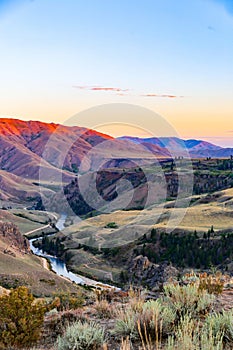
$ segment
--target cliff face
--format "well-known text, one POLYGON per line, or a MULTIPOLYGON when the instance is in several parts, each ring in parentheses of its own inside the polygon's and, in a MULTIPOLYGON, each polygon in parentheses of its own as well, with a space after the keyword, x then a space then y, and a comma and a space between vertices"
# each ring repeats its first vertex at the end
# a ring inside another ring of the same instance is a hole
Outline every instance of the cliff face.
POLYGON ((170 264, 166 262, 159 264, 155 264, 150 262, 148 258, 140 255, 132 260, 131 265, 129 269, 129 274, 133 282, 139 285, 145 284, 154 291, 157 291, 161 289, 164 283, 169 282, 167 281, 175 280, 179 273, 179 272, 175 267, 170 264))
POLYGON ((31 253, 30 246, 28 240, 24 237, 22 236, 17 227, 13 224, 12 223, 0 222, 0 239, 4 244, 5 248, 4 249, 4 253, 6 254, 15 255, 16 252, 23 254, 29 254, 31 253))
MULTIPOLYGON (((84 215, 96 208, 101 208, 101 203, 102 199, 110 203, 117 198, 119 207, 127 210, 138 209, 142 209, 147 205, 158 203, 160 198, 163 203, 165 196, 169 199, 175 199, 180 192, 182 197, 190 195, 190 175, 185 173, 180 173, 179 177, 176 171, 164 172, 164 177, 159 173, 155 173, 145 174, 139 166, 133 169, 103 169, 95 173, 89 173, 82 176, 81 180, 76 178, 60 192, 56 193, 45 202, 50 211, 63 212, 69 212, 70 208, 78 215, 84 215), (132 201, 125 206, 129 197, 132 201), (82 193, 79 184, 81 181, 82 187, 82 193), (132 191, 127 184, 131 183, 132 191), (81 194, 85 193, 85 200, 81 194), (64 201, 64 193, 67 201, 64 201), (93 202, 93 207, 90 206, 93 202)), ((194 173, 193 185, 194 194, 198 195, 200 194, 222 190, 233 186, 233 179, 232 174, 216 174, 218 175, 199 173, 194 173)), ((42 209, 41 203, 39 203, 37 209, 42 209)))

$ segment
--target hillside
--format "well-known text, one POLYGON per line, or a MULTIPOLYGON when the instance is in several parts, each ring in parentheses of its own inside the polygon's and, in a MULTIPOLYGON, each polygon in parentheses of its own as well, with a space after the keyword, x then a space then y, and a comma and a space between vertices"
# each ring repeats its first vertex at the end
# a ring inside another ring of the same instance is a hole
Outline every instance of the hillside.
POLYGON ((44 123, 37 121, 23 121, 16 119, 0 118, 0 168, 1 196, 2 200, 35 201, 39 196, 39 184, 42 189, 42 196, 45 197, 61 190, 61 180, 64 186, 70 183, 79 174, 91 173, 103 169, 129 169, 133 167, 146 167, 170 158, 172 153, 177 155, 184 154, 184 147, 188 150, 191 157, 197 158, 216 157, 230 157, 233 153, 231 148, 223 148, 201 140, 184 140, 173 137, 149 138, 123 137, 116 139, 108 135, 103 134, 96 131, 76 126, 67 126, 51 123, 44 123))
MULTIPOLYGON (((183 140, 174 137, 148 138, 123 137, 116 139, 108 135, 102 134, 96 131, 76 126, 67 126, 51 123, 44 123, 37 121, 23 121, 16 119, 0 118, 0 168, 7 171, 26 178, 33 179, 38 178, 39 164, 49 172, 55 171, 54 168, 63 169, 64 175, 69 178, 73 175, 64 170, 75 173, 78 169, 83 158, 88 154, 89 162, 83 170, 87 171, 92 169, 101 160, 109 161, 114 159, 119 160, 134 159, 138 161, 141 159, 151 161, 153 154, 160 158, 170 157, 169 149, 179 150, 186 146, 192 156, 200 157, 205 156, 210 152, 212 156, 224 157, 228 157, 232 151, 232 149, 220 147, 201 140, 183 140), (103 141, 105 147, 98 147, 103 141), (40 164, 42 156, 44 161, 40 164), (89 152, 94 148, 94 152, 89 152)), ((113 167, 112 162, 107 165, 113 167)), ((123 165, 127 166, 126 160, 123 165)))
MULTIPOLYGON (((142 210, 118 211, 108 214, 103 214, 74 223, 66 228, 53 239, 53 254, 57 254, 65 260, 73 271, 85 273, 97 278, 105 278, 110 272, 114 280, 119 281, 121 274, 126 272, 126 276, 132 276, 131 270, 134 259, 141 255, 149 258, 152 263, 171 262, 177 267, 182 269, 186 266, 196 268, 206 268, 212 264, 219 267, 233 271, 232 260, 232 246, 233 228, 232 224, 233 206, 233 189, 228 189, 217 193, 193 196, 190 207, 182 209, 182 204, 175 208, 172 201, 168 202, 161 211, 161 207, 155 206, 142 210), (183 219, 172 234, 166 233, 169 228, 173 228, 173 220, 184 212, 185 214, 183 219), (153 236, 150 235, 153 227, 153 236), (174 219, 170 218, 172 213, 174 219)), ((153 280, 152 275, 148 274, 147 283, 150 287, 153 280)), ((49 241, 45 240, 46 250, 50 249, 49 241)))
POLYGON ((42 210, 45 206, 49 211, 64 212, 70 215, 75 214, 79 216, 92 215, 105 212, 110 212, 120 209, 128 210, 149 208, 149 206, 168 201, 183 197, 189 197, 193 194, 198 195, 208 192, 212 192, 229 188, 233 186, 233 160, 229 159, 223 159, 193 160, 192 164, 185 160, 179 159, 176 163, 170 160, 160 160, 160 164, 146 165, 142 167, 138 166, 134 166, 130 168, 121 168, 122 163, 116 168, 100 169, 96 172, 90 172, 76 178, 61 191, 56 192, 43 201, 38 203, 37 208, 42 210))
POLYGON ((30 254, 30 247, 28 241, 25 237, 22 236, 17 227, 13 224, 4 222, 0 222, 0 238, 8 248, 4 249, 4 253, 16 256, 18 252, 18 254, 22 254, 22 255, 26 254, 30 254))
MULTIPOLYGON (((15 119, 0 118, 0 143, 1 148, 0 157, 0 168, 9 172, 32 179, 38 178, 39 164, 49 172, 57 168, 74 172, 79 166, 83 158, 94 146, 95 148, 95 158, 108 159, 112 150, 116 158, 127 158, 129 152, 133 158, 139 158, 143 155, 141 147, 135 147, 130 143, 126 141, 115 140, 111 137, 92 130, 76 126, 67 126, 51 123, 51 124, 34 121, 23 121, 15 119), (107 140, 104 148, 98 148, 97 146, 107 140), (42 164, 40 164, 42 156, 43 160, 42 164)), ((93 166, 93 154, 86 170, 93 166)), ((65 176, 72 177, 70 173, 64 172, 65 176)))
POLYGON ((52 296, 55 290, 59 290, 77 292, 77 287, 73 286, 70 282, 56 275, 48 269, 48 268, 44 260, 33 255, 30 250, 28 240, 24 238, 18 229, 14 224, 7 222, 0 222, 0 284, 2 287, 9 288, 14 288, 21 285, 27 285, 33 293, 38 296, 52 296))
POLYGON ((12 199, 24 200, 27 199, 33 199, 38 196, 38 188, 34 187, 39 183, 47 189, 57 191, 62 180, 64 184, 69 183, 79 171, 84 172, 92 171, 100 167, 117 167, 122 164, 126 167, 131 166, 131 160, 140 165, 153 162, 155 154, 158 157, 166 157, 170 154, 165 150, 161 150, 156 147, 150 151, 141 146, 136 146, 130 142, 113 139, 112 137, 84 128, 76 126, 70 127, 52 123, 45 123, 34 121, 23 121, 15 119, 0 118, 0 148, 1 196, 3 200, 12 199), (17 183, 22 185, 17 192, 17 183))
POLYGON ((6 201, 18 202, 19 198, 21 202, 25 202, 30 200, 37 200, 40 198, 41 192, 46 196, 54 192, 48 188, 40 188, 32 181, 27 180, 22 177, 15 175, 3 170, 0 170, 0 189, 1 187, 0 195, 0 199, 6 201))

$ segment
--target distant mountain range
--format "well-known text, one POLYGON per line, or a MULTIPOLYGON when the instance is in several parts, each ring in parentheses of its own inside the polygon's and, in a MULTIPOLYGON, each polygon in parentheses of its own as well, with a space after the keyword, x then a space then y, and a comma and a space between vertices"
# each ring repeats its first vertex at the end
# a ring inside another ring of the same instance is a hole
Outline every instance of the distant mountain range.
POLYGON ((62 176, 64 182, 68 184, 75 178, 77 172, 83 172, 94 171, 100 168, 126 168, 154 163, 157 158, 162 159, 171 157, 170 150, 178 150, 185 146, 188 150, 191 157, 216 157, 220 158, 229 157, 233 154, 233 148, 225 148, 200 140, 184 140, 174 137, 150 138, 125 137, 115 138, 86 128, 75 126, 67 126, 51 123, 45 123, 37 121, 25 121, 7 118, 0 118, 0 199, 29 198, 33 199, 40 195, 38 185, 40 169, 47 174, 48 182, 44 184, 44 193, 56 191, 56 179, 62 176))
POLYGON ((178 150, 184 147, 186 147, 191 157, 203 158, 207 157, 220 158, 230 157, 233 153, 233 148, 224 148, 202 140, 198 140, 194 139, 185 140, 175 137, 164 137, 156 138, 158 137, 146 138, 124 136, 117 139, 134 142, 133 143, 137 144, 142 144, 146 146, 153 145, 160 147, 162 149, 169 149, 178 150))

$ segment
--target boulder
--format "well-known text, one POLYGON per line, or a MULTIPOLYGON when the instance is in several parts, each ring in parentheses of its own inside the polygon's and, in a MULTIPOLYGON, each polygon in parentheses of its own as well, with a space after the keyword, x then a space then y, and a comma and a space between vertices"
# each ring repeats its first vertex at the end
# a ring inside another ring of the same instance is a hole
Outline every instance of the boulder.
POLYGON ((163 262, 160 264, 155 264, 149 261, 149 259, 145 256, 140 255, 132 260, 129 270, 129 274, 131 277, 131 282, 132 282, 138 285, 142 284, 146 286, 153 291, 157 292, 162 289, 163 285, 171 281, 176 281, 179 274, 179 271, 171 264, 167 262, 163 262))

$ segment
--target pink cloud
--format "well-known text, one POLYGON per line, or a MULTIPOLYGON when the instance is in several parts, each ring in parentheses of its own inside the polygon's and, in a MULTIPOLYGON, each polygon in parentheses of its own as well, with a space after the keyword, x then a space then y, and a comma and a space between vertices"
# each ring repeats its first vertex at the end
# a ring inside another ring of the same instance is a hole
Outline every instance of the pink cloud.
POLYGON ((90 90, 97 91, 107 91, 122 92, 129 91, 129 89, 124 89, 113 87, 94 87, 90 90))
POLYGON ((151 97, 166 98, 174 99, 177 98, 183 98, 184 96, 171 95, 167 94, 161 94, 149 93, 147 94, 143 94, 140 96, 147 97, 151 97))
MULTIPOLYGON (((93 91, 110 92, 114 92, 119 96, 129 96, 128 92, 133 90, 129 89, 123 89, 118 87, 98 86, 93 85, 91 86, 86 85, 76 86, 76 85, 72 87, 77 89, 84 90, 93 91)), ((182 98, 185 96, 180 96, 169 94, 165 94, 149 93, 145 93, 138 96, 147 97, 167 98, 171 99, 182 98)))
POLYGON ((75 88, 83 90, 98 91, 102 91, 119 92, 125 92, 130 90, 128 89, 124 89, 117 87, 111 87, 95 86, 72 86, 75 88))

